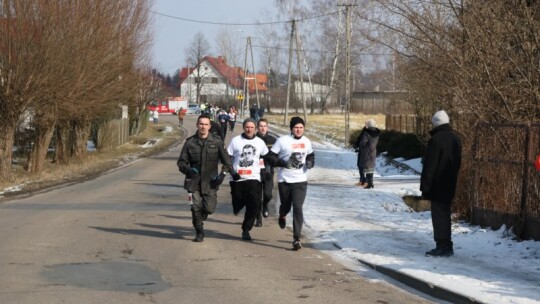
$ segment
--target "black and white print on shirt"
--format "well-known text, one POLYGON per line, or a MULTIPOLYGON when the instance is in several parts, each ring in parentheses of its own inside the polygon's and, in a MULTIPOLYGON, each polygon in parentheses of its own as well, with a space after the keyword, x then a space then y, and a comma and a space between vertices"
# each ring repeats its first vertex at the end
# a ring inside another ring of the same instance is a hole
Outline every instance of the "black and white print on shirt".
POLYGON ((257 151, 255 147, 249 144, 246 144, 242 149, 242 154, 240 155, 239 166, 242 167, 249 167, 253 165, 254 161, 254 155, 255 155, 257 151))

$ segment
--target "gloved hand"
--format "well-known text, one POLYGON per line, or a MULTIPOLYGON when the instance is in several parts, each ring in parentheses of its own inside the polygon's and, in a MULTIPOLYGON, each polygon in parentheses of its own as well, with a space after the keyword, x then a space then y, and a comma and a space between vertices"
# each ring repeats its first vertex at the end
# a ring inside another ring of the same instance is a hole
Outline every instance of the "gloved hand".
POLYGON ((240 173, 239 175, 237 172, 233 171, 232 170, 231 175, 234 181, 237 181, 241 179, 240 173))
POLYGON ((221 185, 226 175, 226 172, 221 172, 220 174, 213 177, 210 182, 210 186, 213 188, 217 188, 220 184, 221 185))
POLYGON ((307 154, 306 161, 305 165, 307 169, 309 169, 313 168, 314 164, 314 162, 315 158, 313 154, 309 154, 308 156, 307 154))
POLYGON ((194 167, 190 168, 186 174, 186 178, 191 179, 192 179, 197 176, 199 175, 199 171, 195 168, 194 167))
POLYGON ((290 170, 291 166, 291 163, 285 160, 279 159, 279 160, 276 165, 279 167, 289 168, 290 170))

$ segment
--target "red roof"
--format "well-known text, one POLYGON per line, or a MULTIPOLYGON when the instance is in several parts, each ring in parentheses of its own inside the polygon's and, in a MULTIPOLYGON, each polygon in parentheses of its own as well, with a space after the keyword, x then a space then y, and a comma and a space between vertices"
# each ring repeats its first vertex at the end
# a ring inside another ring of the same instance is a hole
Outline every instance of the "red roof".
MULTIPOLYGON (((243 83, 245 72, 239 67, 232 67, 226 64, 226 59, 221 56, 215 57, 207 56, 202 59, 207 61, 222 77, 226 78, 229 85, 235 88, 239 89, 243 89, 243 83)), ((256 78, 257 82, 257 88, 259 92, 265 92, 269 89, 266 86, 268 79, 266 74, 248 74, 248 78, 256 78)), ((181 84, 196 68, 182 68, 180 72, 179 79, 181 84)), ((248 88, 251 94, 256 92, 254 80, 248 80, 248 88)))

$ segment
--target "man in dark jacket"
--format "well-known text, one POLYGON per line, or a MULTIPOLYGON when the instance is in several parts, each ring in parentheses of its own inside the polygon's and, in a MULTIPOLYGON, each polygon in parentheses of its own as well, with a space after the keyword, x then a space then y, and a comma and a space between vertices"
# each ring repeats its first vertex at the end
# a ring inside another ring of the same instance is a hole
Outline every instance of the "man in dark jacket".
POLYGON ((210 131, 211 121, 209 115, 203 114, 197 120, 197 130, 196 134, 186 139, 178 160, 177 165, 180 171, 186 175, 184 187, 190 194, 192 198, 191 207, 193 225, 196 231, 196 236, 193 241, 200 242, 204 241, 203 221, 206 220, 207 216, 215 211, 217 200, 217 192, 226 175, 232 168, 231 160, 228 154, 225 150, 224 145, 220 138, 211 134, 210 131), (221 173, 218 175, 218 162, 222 163, 221 173))
POLYGON ((461 156, 462 146, 460 138, 453 130, 449 123, 449 117, 445 111, 437 111, 432 118, 433 129, 430 132, 431 137, 428 143, 422 169, 420 189, 423 197, 431 201, 431 212, 434 235, 434 239, 436 243, 436 248, 430 251, 426 252, 426 255, 433 256, 449 256, 453 255, 453 244, 451 240, 451 202, 454 197, 456 188, 458 175, 461 163, 461 156))
MULTIPOLYGON (((262 203, 257 213, 257 217, 255 225, 257 227, 262 227, 262 217, 268 218, 269 214, 268 205, 273 197, 274 175, 274 168, 268 162, 264 162, 264 169, 261 170, 261 178, 263 194, 262 203)), ((257 123, 257 127, 258 131, 256 136, 262 139, 265 143, 268 149, 271 149, 273 145, 276 141, 276 138, 268 133, 268 120, 265 118, 260 118, 257 123)))

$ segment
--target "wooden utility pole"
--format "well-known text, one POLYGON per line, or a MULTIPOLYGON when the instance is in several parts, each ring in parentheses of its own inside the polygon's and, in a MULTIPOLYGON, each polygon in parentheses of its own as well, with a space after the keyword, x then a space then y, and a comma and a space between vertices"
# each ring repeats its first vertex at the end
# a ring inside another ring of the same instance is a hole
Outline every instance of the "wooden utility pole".
POLYGON ((350 48, 351 32, 350 25, 351 21, 350 14, 350 7, 354 5, 350 4, 345 4, 337 6, 344 6, 346 13, 346 62, 345 85, 345 130, 345 139, 344 143, 347 148, 348 144, 349 138, 350 114, 350 98, 351 94, 350 85, 350 48))
MULTIPOLYGON (((247 93, 246 89, 247 65, 247 57, 248 51, 249 35, 246 40, 245 56, 244 67, 243 93, 244 98, 242 99, 241 110, 241 116, 244 117, 244 100, 245 102, 248 96, 248 91, 247 93)), ((249 108, 249 103, 248 106, 249 108)))
POLYGON ((285 110, 284 123, 282 123, 286 126, 287 125, 288 111, 289 104, 290 100, 290 95, 291 77, 292 57, 293 41, 295 29, 295 20, 292 20, 291 27, 290 41, 289 52, 288 74, 287 95, 285 110))
MULTIPOLYGON (((253 52, 252 48, 251 37, 248 37, 248 42, 250 50, 252 65, 253 76, 255 85, 256 94, 257 106, 260 108, 259 96, 258 87, 255 70, 255 68, 253 56, 253 52)), ((248 88, 249 90, 249 87, 248 88)))
POLYGON ((301 95, 302 105, 303 106, 304 120, 306 124, 308 123, 307 118, 307 114, 306 104, 304 96, 304 89, 302 73, 302 67, 300 55, 300 46, 298 34, 298 29, 297 26, 295 30, 296 46, 297 60, 297 64, 299 79, 301 95))

